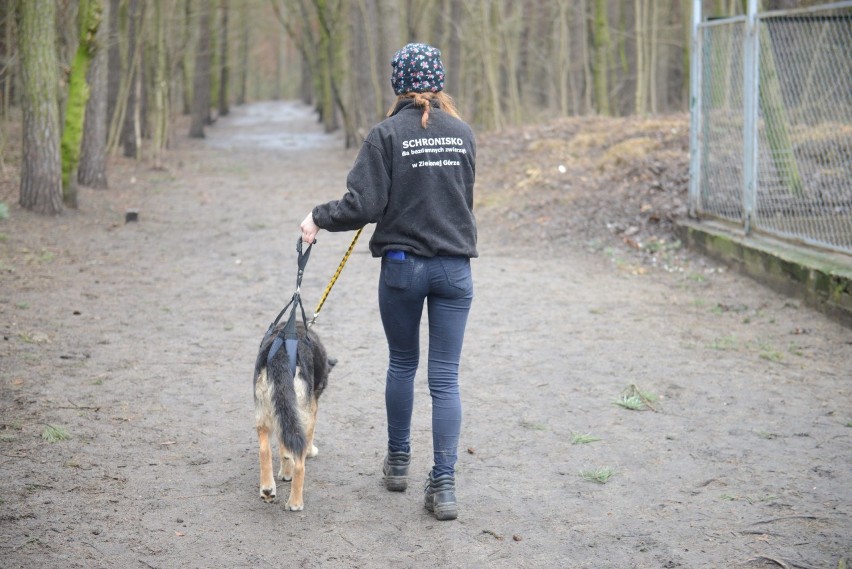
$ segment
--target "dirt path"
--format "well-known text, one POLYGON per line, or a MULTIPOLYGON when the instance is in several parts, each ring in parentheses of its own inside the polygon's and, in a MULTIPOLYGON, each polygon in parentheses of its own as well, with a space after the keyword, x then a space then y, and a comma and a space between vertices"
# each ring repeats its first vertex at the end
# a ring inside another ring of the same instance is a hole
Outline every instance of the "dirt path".
MULTIPOLYGON (((116 163, 109 192, 81 191, 82 210, 50 221, 15 210, 0 226, 0 414, 0 566, 5 568, 422 567, 835 567, 852 553, 852 333, 820 315, 743 278, 694 259, 678 273, 632 271, 630 259, 617 251, 595 256, 567 248, 538 253, 504 247, 504 227, 482 223, 480 257, 474 264, 476 295, 463 357, 462 384, 465 411, 458 470, 460 519, 439 524, 423 509, 419 478, 429 469, 429 407, 423 372, 418 377, 414 430, 413 487, 403 494, 388 494, 380 484, 384 439, 383 379, 386 354, 375 298, 378 263, 366 253, 366 233, 326 304, 316 328, 338 361, 321 404, 317 439, 320 455, 308 463, 305 512, 291 513, 260 501, 250 383, 256 347, 270 320, 293 292, 297 225, 314 203, 339 196, 354 152, 342 150, 339 138, 323 136, 304 108, 288 104, 243 107, 211 128, 204 143, 181 141, 164 173, 116 163), (657 395, 653 410, 630 411, 613 404, 630 384, 657 395), (603 466, 615 471, 606 485, 584 480, 578 473, 603 466), (46 425, 61 426, 71 438, 51 444, 41 439, 46 425), (571 444, 574 434, 594 434, 598 442, 571 444), (127 208, 139 209, 140 222, 123 224, 127 208)), ((313 307, 352 235, 321 233, 303 284, 303 298, 313 307)), ((487 191, 487 155, 479 155, 480 191, 487 191)))

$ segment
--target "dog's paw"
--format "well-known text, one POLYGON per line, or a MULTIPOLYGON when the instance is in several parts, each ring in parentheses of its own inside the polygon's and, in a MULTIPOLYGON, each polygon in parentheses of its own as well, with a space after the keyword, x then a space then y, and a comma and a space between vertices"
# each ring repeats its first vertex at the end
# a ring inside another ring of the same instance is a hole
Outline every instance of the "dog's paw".
POLYGON ((307 454, 307 457, 312 458, 317 456, 319 452, 318 448, 314 445, 312 445, 311 448, 307 454))
POLYGON ((296 504, 289 501, 285 504, 285 510, 290 511, 301 511, 304 509, 304 505, 305 504, 301 503, 296 504))
POLYGON ((278 479, 287 482, 291 481, 293 476, 295 465, 294 460, 289 456, 284 456, 281 461, 278 472, 278 479))
POLYGON ((274 484, 270 487, 261 487, 260 492, 260 498, 266 502, 266 503, 270 503, 274 501, 276 497, 276 488, 274 484))

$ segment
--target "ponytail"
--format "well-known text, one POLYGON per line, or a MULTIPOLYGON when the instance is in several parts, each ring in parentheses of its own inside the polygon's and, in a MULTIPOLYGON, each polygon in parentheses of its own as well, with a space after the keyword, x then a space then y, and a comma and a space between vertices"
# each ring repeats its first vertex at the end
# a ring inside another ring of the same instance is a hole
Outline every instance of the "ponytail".
POLYGON ((453 100, 450 96, 441 91, 438 92, 423 92, 425 93, 412 92, 406 93, 398 96, 396 100, 390 108, 387 114, 388 117, 392 116, 398 104, 404 99, 413 99, 415 105, 423 109, 421 124, 424 129, 427 128, 430 110, 432 106, 433 101, 437 103, 437 107, 451 116, 460 120, 460 116, 453 100))

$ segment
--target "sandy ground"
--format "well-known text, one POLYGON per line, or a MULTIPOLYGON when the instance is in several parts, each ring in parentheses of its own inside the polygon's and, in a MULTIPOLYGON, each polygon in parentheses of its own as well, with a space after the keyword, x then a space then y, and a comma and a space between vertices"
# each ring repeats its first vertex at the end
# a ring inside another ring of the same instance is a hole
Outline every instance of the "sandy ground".
MULTIPOLYGON (((852 333, 818 313, 709 262, 687 254, 676 270, 649 269, 630 256, 629 249, 573 247, 566 238, 548 247, 511 239, 511 225, 482 210, 480 257, 474 263, 476 296, 466 339, 461 376, 464 417, 457 477, 460 515, 456 522, 437 522, 423 509, 421 483, 430 465, 429 403, 422 369, 418 376, 414 424, 413 481, 405 494, 385 492, 379 471, 385 443, 383 381, 386 353, 375 294, 379 263, 367 253, 365 232, 315 325, 338 364, 320 404, 316 441, 321 453, 307 465, 306 509, 296 514, 282 510, 287 484, 279 485, 279 502, 265 505, 258 497, 257 443, 253 427, 251 373, 257 346, 268 324, 294 291, 297 226, 313 204, 340 196, 353 155, 337 137, 323 135, 307 109, 289 102, 241 107, 209 129, 206 141, 179 140, 163 172, 116 159, 108 191, 81 190, 81 209, 51 220, 10 207, 10 219, 0 222, 0 559, 2 568, 483 567, 768 567, 835 568, 852 553, 852 333), (631 385, 654 396, 645 410, 631 411, 614 404, 631 385), (614 473, 605 485, 585 479, 580 473, 607 468, 614 473), (42 438, 47 425, 60 427, 70 438, 52 443, 42 438), (124 223, 127 209, 139 210, 139 222, 124 223), (575 435, 593 435, 596 442, 574 443, 575 435)), ((309 310, 314 307, 352 235, 320 233, 301 290, 309 310)), ((478 167, 480 196, 496 184, 488 172, 498 158, 483 144, 478 167)))

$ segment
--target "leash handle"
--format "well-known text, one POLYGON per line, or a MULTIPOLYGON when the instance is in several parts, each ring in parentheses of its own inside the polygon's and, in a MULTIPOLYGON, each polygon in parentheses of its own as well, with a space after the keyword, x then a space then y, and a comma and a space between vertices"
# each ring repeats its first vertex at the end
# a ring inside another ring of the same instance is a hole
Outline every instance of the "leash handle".
POLYGON ((313 243, 309 244, 303 253, 303 242, 300 236, 297 240, 296 249, 298 256, 297 262, 298 268, 296 284, 296 293, 299 293, 305 268, 309 259, 311 250, 313 243))
POLYGON ((349 257, 354 249, 355 245, 363 230, 362 226, 356 232, 348 248, 331 279, 324 291, 322 296, 315 310, 312 318, 308 324, 313 326, 331 290, 341 273, 349 257))

